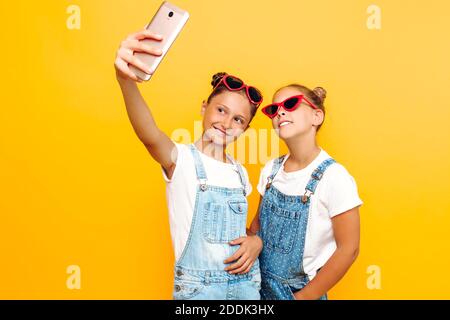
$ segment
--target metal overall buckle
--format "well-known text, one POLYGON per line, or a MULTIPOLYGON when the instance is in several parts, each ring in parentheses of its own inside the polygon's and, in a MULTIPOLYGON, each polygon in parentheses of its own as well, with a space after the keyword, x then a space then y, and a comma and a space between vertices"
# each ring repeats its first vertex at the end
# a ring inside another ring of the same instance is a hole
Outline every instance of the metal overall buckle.
POLYGON ((205 191, 207 189, 206 180, 207 179, 199 179, 200 183, 200 189, 201 191, 205 191))
POLYGON ((302 197, 302 203, 304 203, 304 204, 308 201, 310 197, 313 193, 311 190, 307 189, 306 188, 304 195, 302 197))
POLYGON ((271 185, 273 180, 269 177, 268 176, 266 186, 266 190, 268 190, 269 189, 271 185))

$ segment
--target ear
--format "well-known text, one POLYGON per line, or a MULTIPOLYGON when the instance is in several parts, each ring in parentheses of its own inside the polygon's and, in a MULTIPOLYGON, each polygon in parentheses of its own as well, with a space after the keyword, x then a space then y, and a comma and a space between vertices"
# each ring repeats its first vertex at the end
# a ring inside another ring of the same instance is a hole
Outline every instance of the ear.
POLYGON ((322 110, 318 109, 316 109, 315 111, 314 109, 313 121, 313 125, 318 126, 322 124, 324 120, 324 114, 322 110))
POLYGON ((205 100, 202 102, 201 110, 201 114, 203 117, 207 106, 207 104, 205 100))

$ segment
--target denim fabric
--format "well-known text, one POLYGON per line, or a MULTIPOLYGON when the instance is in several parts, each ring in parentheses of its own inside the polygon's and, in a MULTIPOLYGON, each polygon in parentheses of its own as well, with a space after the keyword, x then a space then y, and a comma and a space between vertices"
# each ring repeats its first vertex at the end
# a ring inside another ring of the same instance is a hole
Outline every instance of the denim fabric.
MULTIPOLYGON (((282 193, 271 184, 282 164, 285 157, 280 157, 274 161, 273 168, 267 184, 260 211, 260 229, 258 233, 263 241, 263 249, 259 258, 262 277, 261 298, 265 300, 294 300, 294 292, 300 290, 309 282, 309 278, 303 269, 303 257, 311 198, 324 172, 335 160, 330 158, 322 162, 313 172, 305 190, 305 196, 292 196, 282 193)), ((326 293, 321 299, 327 299, 326 293)))
POLYGON ((228 266, 222 262, 237 251, 240 245, 232 246, 227 243, 232 240, 246 235, 246 225, 248 204, 245 194, 245 177, 241 166, 231 159, 239 172, 242 188, 227 188, 208 185, 206 173, 198 151, 194 145, 190 145, 195 164, 197 177, 199 182, 192 222, 187 242, 182 254, 175 266, 175 277, 173 295, 174 299, 185 299, 200 300, 210 299, 215 300, 244 299, 260 300, 260 293, 261 277, 258 260, 256 260, 249 273, 242 275, 231 275, 223 269, 228 266))

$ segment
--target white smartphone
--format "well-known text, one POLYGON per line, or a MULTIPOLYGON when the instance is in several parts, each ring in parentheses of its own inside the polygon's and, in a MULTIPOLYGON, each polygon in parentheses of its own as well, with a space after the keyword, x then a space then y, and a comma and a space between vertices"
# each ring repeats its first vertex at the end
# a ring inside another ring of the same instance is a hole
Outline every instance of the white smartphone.
MULTIPOLYGON (((145 43, 163 51, 162 56, 154 56, 147 53, 140 52, 136 52, 133 54, 141 60, 154 72, 181 31, 189 17, 189 13, 166 1, 164 1, 153 18, 147 26, 146 29, 152 32, 163 36, 163 40, 160 41, 149 39, 140 40, 145 43)), ((130 64, 130 68, 141 80, 148 81, 152 76, 148 74, 130 64)))

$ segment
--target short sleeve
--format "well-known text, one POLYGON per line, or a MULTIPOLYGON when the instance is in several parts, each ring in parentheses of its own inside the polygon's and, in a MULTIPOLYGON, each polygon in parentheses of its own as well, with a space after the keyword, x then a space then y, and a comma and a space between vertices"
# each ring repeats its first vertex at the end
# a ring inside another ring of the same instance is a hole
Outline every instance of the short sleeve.
POLYGON ((182 162, 185 155, 187 149, 186 145, 181 144, 177 143, 174 142, 176 149, 173 149, 177 151, 175 168, 173 173, 171 179, 168 178, 164 168, 161 167, 162 172, 164 180, 167 183, 171 183, 175 178, 176 180, 177 173, 180 169, 179 170, 180 165, 182 162))
POLYGON ((334 164, 336 165, 330 166, 328 170, 332 169, 332 174, 328 175, 327 178, 328 179, 325 199, 329 214, 331 218, 347 211, 358 206, 362 205, 362 201, 359 196, 355 180, 343 166, 339 164, 334 164))
POLYGON ((271 172, 273 165, 273 160, 268 161, 261 171, 258 184, 257 187, 257 189, 261 196, 265 196, 264 195, 266 189, 267 179, 269 176, 271 172))

